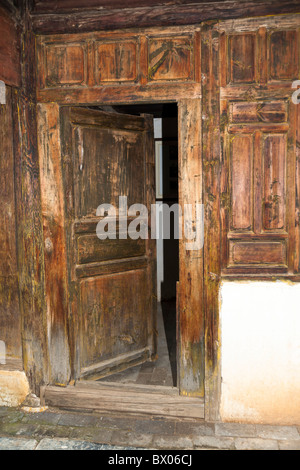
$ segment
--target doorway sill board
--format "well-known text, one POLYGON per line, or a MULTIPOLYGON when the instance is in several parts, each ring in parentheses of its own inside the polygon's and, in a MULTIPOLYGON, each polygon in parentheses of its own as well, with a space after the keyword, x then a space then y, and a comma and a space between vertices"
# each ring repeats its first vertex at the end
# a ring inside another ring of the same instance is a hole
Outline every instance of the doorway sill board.
POLYGON ((52 407, 77 410, 76 409, 106 413, 120 413, 138 415, 151 415, 171 418, 192 419, 204 419, 204 400, 201 398, 192 398, 179 396, 178 389, 171 387, 135 385, 104 383, 98 383, 86 381, 80 381, 74 385, 70 385, 66 387, 50 386, 43 387, 41 393, 41 397, 43 404, 52 407))

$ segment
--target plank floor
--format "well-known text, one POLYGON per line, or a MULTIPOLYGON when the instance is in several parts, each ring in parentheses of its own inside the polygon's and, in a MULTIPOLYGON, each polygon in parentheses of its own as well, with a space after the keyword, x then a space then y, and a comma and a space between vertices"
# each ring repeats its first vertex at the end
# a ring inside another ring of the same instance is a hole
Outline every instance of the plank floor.
POLYGON ((166 386, 171 387, 176 386, 176 337, 175 324, 176 306, 175 302, 163 302, 163 304, 158 304, 158 359, 154 362, 148 362, 99 380, 98 382, 112 383, 129 384, 154 385, 166 386))

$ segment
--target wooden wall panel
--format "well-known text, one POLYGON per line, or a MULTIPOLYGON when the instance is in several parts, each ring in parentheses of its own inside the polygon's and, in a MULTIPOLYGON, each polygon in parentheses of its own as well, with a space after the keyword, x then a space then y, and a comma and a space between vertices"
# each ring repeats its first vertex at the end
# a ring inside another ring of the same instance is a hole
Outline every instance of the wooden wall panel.
POLYGON ((99 85, 104 82, 126 82, 135 81, 137 78, 138 63, 137 65, 138 53, 138 46, 136 40, 117 42, 105 43, 100 43, 95 45, 96 49, 96 69, 95 73, 96 77, 96 83, 99 85))
POLYGON ((151 38, 148 45, 149 61, 149 81, 183 80, 187 81, 193 79, 193 45, 190 37, 165 37, 163 38, 151 38))
POLYGON ((230 118, 231 122, 236 123, 265 123, 278 123, 287 121, 287 103, 282 101, 265 102, 232 102, 230 105, 230 118))
POLYGON ((222 195, 223 203, 221 211, 222 227, 222 263, 224 276, 245 275, 262 275, 283 274, 294 277, 299 271, 299 248, 297 244, 299 227, 296 209, 296 130, 297 123, 295 105, 291 101, 293 80, 300 76, 299 63, 299 40, 300 18, 286 18, 281 22, 271 18, 267 20, 245 20, 231 24, 225 22, 219 25, 221 36, 221 70, 228 70, 227 75, 221 79, 221 97, 224 165, 222 169, 223 191, 222 195))
POLYGON ((0 6, 0 79, 9 85, 16 86, 21 86, 21 72, 20 57, 21 35, 20 29, 16 23, 14 17, 2 8, 0 6))
POLYGON ((7 357, 22 358, 21 345, 21 315, 19 301, 19 290, 17 260, 15 192, 14 171, 15 167, 14 158, 13 140, 14 136, 13 127, 12 94, 12 89, 7 86, 6 95, 6 105, 0 105, 0 197, 1 203, 0 222, 1 226, 0 237, 0 340, 5 342, 7 357))
POLYGON ((286 206, 286 148, 287 144, 285 135, 278 135, 269 135, 264 137, 263 150, 264 199, 263 222, 263 226, 264 230, 272 230, 276 229, 281 230, 285 228, 286 206))
POLYGON ((277 80, 290 80, 297 79, 299 67, 299 47, 298 30, 285 30, 283 31, 274 31, 269 34, 269 61, 270 79, 277 80))
POLYGON ((230 164, 231 180, 231 184, 232 190, 231 194, 232 202, 232 230, 251 230, 253 227, 253 140, 251 135, 234 136, 231 145, 231 160, 230 164))
POLYGON ((45 70, 45 82, 47 87, 84 85, 86 81, 86 46, 83 44, 71 44, 51 45, 52 44, 45 46, 45 64, 44 62, 45 70))
POLYGON ((233 83, 251 83, 255 81, 256 75, 256 39, 254 34, 245 33, 247 34, 237 34, 229 36, 230 72, 230 81, 233 83))
MULTIPOLYGON (((171 27, 170 34, 162 34, 162 30, 155 29, 143 32, 136 31, 123 33, 97 33, 80 35, 80 41, 76 35, 56 36, 42 36, 38 38, 38 58, 37 67, 39 96, 40 100, 57 101, 59 92, 68 95, 67 102, 88 101, 87 95, 94 91, 96 99, 100 100, 102 91, 108 84, 110 89, 105 91, 107 101, 109 91, 111 95, 115 93, 119 101, 128 101, 128 93, 137 95, 138 91, 137 86, 141 86, 141 91, 146 99, 147 91, 144 86, 151 83, 153 92, 149 93, 148 100, 160 94, 163 100, 168 99, 167 95, 168 89, 163 85, 167 83, 171 85, 190 82, 195 97, 199 96, 200 69, 199 62, 200 53, 199 28, 186 28, 180 29, 171 27), (74 94, 81 94, 79 100, 74 94)), ((184 89, 187 96, 191 94, 187 85, 184 89)))
POLYGON ((287 261, 286 242, 254 242, 236 241, 230 240, 229 245, 229 266, 245 266, 254 265, 258 266, 265 265, 271 265, 276 266, 281 265, 285 265, 287 261))

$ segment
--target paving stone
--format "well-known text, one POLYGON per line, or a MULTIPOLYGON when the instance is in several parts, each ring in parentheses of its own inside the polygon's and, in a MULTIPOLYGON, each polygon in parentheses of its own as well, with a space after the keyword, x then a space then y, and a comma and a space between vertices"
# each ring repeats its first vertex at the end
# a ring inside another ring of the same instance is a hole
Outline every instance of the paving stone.
POLYGON ((0 419, 5 416, 6 416, 11 412, 11 408, 7 407, 1 407, 0 410, 0 419))
POLYGON ((265 450, 269 451, 274 450, 279 450, 279 446, 277 441, 275 440, 264 439, 254 438, 237 438, 235 441, 236 450, 265 450))
POLYGON ((191 439, 187 437, 169 436, 155 436, 153 443, 155 448, 168 450, 166 449, 179 449, 192 450, 194 447, 193 443, 191 439))
POLYGON ((25 414, 22 419, 22 423, 41 423, 45 424, 54 425, 58 424, 59 421, 61 417, 61 414, 57 413, 49 412, 45 411, 47 412, 37 413, 25 413, 25 414))
POLYGON ((69 414, 64 414, 60 416, 58 423, 58 425, 62 426, 83 427, 95 426, 99 424, 99 417, 93 415, 87 414, 89 415, 81 414, 75 414, 71 413, 69 414))
POLYGON ((70 434, 70 438, 74 439, 78 439, 92 441, 96 443, 109 444, 110 444, 112 436, 113 430, 105 429, 100 429, 95 427, 93 428, 82 428, 76 427, 78 428, 73 428, 72 432, 70 434))
POLYGON ((226 437, 204 436, 199 436, 193 438, 194 445, 198 448, 210 448, 222 450, 231 450, 235 449, 235 443, 234 438, 226 437))
POLYGON ((300 450, 300 441, 298 440, 294 441, 279 441, 279 449, 285 451, 283 450, 289 451, 293 451, 300 450))
POLYGON ((30 425, 30 424, 22 424, 18 426, 18 429, 15 434, 17 436, 23 436, 34 437, 39 436, 40 432, 40 426, 35 424, 30 425))
POLYGON ((16 434, 21 430, 24 430, 23 436, 27 436, 30 437, 33 430, 37 428, 37 426, 35 425, 29 425, 18 423, 2 423, 0 426, 0 432, 2 436, 15 436, 20 434, 16 434), (28 433, 24 431, 26 430, 28 429, 28 433))
POLYGON ((187 435, 200 436, 213 436, 215 433, 215 425, 210 423, 206 423, 200 424, 191 422, 177 421, 176 424, 175 430, 175 434, 180 435, 189 436, 187 435))
POLYGON ((106 450, 113 449, 113 447, 101 444, 93 443, 89 442, 72 440, 64 439, 43 439, 37 446, 36 450, 94 450, 106 450))
POLYGON ((14 433, 17 436, 25 436, 39 438, 45 437, 66 438, 70 438, 73 430, 73 428, 69 427, 48 426, 38 425, 32 425, 24 424, 19 426, 18 431, 14 433))
POLYGON ((72 449, 92 449, 94 445, 98 449, 151 449, 155 450, 162 449, 230 450, 235 448, 239 450, 300 450, 300 427, 294 426, 282 426, 256 425, 236 423, 209 423, 176 419, 168 420, 158 417, 121 417, 117 414, 106 416, 96 412, 84 413, 79 411, 67 412, 52 410, 36 414, 25 413, 15 408, 0 407, 0 438, 0 450, 12 446, 30 448, 36 446, 38 441, 42 439, 41 447, 58 448, 66 447, 72 449))
POLYGON ((20 422, 22 419, 24 415, 24 413, 17 410, 14 410, 9 413, 7 413, 2 417, 1 422, 4 423, 11 423, 11 424, 20 422))
POLYGON ((135 447, 148 448, 152 443, 153 438, 152 435, 146 434, 142 434, 124 431, 114 431, 111 438, 111 443, 112 445, 125 446, 131 446, 135 447))
POLYGON ((257 435, 262 438, 270 439, 287 440, 300 440, 300 435, 296 427, 288 426, 276 426, 262 425, 258 425, 256 426, 257 430, 257 435))
POLYGON ((97 426, 101 428, 106 428, 118 430, 122 430, 133 431, 136 423, 139 418, 133 419, 135 418, 123 418, 108 416, 100 416, 100 417, 95 413, 96 418, 97 416, 98 422, 97 426))
POLYGON ((75 428, 62 426, 44 426, 44 425, 39 427, 38 434, 35 434, 35 437, 52 438, 71 438, 73 437, 73 433, 75 428))
POLYGON ((237 437, 257 437, 256 426, 251 424, 229 423, 217 423, 215 426, 215 432, 216 436, 237 437))
POLYGON ((36 440, 32 439, 25 439, 7 438, 3 437, 1 438, 0 439, 0 450, 29 450, 33 450, 37 447, 38 443, 36 440))
POLYGON ((138 420, 135 424, 134 431, 137 433, 149 434, 168 435, 173 435, 175 432, 175 426, 176 426, 175 422, 166 420, 138 420))

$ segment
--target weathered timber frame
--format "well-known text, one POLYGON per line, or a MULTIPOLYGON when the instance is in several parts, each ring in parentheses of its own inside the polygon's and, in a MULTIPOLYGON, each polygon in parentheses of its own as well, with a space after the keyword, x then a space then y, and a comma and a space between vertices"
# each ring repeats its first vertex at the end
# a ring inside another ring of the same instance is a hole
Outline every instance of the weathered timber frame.
MULTIPOLYGON (((65 211, 62 199, 62 173, 59 131, 59 113, 62 106, 91 106, 165 102, 177 102, 179 114, 179 203, 203 203, 205 207, 205 230, 204 249, 197 251, 186 251, 184 238, 180 244, 180 278, 178 288, 178 313, 179 391, 182 396, 205 398, 205 420, 218 420, 221 382, 220 357, 219 290, 222 274, 222 261, 224 253, 224 233, 227 195, 224 149, 224 135, 227 119, 226 100, 261 99, 274 93, 279 99, 290 100, 290 82, 271 82, 266 91, 264 74, 265 58, 258 57, 256 67, 262 80, 240 85, 226 82, 222 68, 227 57, 226 31, 259 31, 257 38, 265 42, 266 23, 270 29, 277 27, 299 29, 299 17, 277 17, 266 19, 240 20, 220 23, 212 22, 192 27, 104 32, 43 36, 37 38, 38 75, 37 89, 40 169, 45 246, 56 246, 56 256, 45 257, 46 297, 48 316, 48 338, 51 338, 49 352, 49 384, 67 384, 70 377, 70 359, 68 341, 67 305, 70 301, 66 284, 67 262, 65 251, 65 211), (110 54, 121 40, 128 56, 135 63, 132 68, 121 67, 114 77, 110 70, 100 77, 99 67, 102 51, 110 54), (160 72, 171 51, 175 51, 172 63, 160 72), (59 72, 52 74, 57 54, 61 60, 59 72), (71 62, 81 64, 77 69, 70 67, 71 62), (65 351, 57 363, 58 351, 65 351), (182 58, 176 62, 176 52, 182 58), (157 50, 163 51, 161 57, 157 50)), ((299 223, 292 232, 292 241, 298 247, 292 262, 294 269, 285 274, 285 278, 299 281, 299 223)), ((269 269, 246 276, 253 278, 278 278, 279 273, 269 269)), ((296 165, 295 182, 299 188, 299 164, 296 165)), ((298 218, 299 204, 298 198, 294 209, 298 218)), ((296 126, 289 132, 296 135, 296 126)), ((229 278, 239 278, 238 272, 229 278)))
MULTIPOLYGON (((38 125, 41 181, 45 244, 58 248, 60 263, 57 262, 57 255, 45 253, 46 286, 49 282, 49 291, 46 295, 48 310, 51 314, 51 326, 48 332, 49 338, 57 338, 50 345, 50 383, 67 384, 69 376, 69 366, 70 356, 67 349, 67 318, 62 314, 67 308, 64 302, 58 303, 57 292, 63 293, 66 303, 72 300, 68 298, 66 279, 67 261, 63 247, 65 246, 63 228, 66 222, 61 198, 62 190, 62 171, 60 158, 61 152, 59 134, 59 115, 61 106, 72 105, 90 105, 166 102, 177 102, 179 115, 180 203, 202 203, 203 199, 201 148, 202 137, 201 70, 201 43, 200 28, 185 27, 179 31, 178 28, 152 30, 139 36, 137 49, 139 54, 138 65, 140 73, 133 80, 131 75, 128 80, 129 84, 110 81, 105 89, 95 85, 95 77, 88 66, 83 72, 84 87, 56 87, 44 74, 47 69, 45 54, 45 47, 60 47, 62 38, 58 36, 39 40, 38 49, 38 63, 45 65, 39 68, 38 84, 38 125), (149 36, 151 41, 163 41, 165 37, 179 41, 174 46, 183 49, 186 66, 182 72, 183 78, 170 80, 166 86, 165 79, 152 80, 152 73, 155 73, 155 63, 151 69, 147 49, 147 43, 149 36), (65 351, 58 357, 57 351, 65 351), (59 335, 56 329, 61 325, 59 335), (54 303, 60 307, 53 309, 54 303), (63 357, 65 364, 60 364, 63 357), (47 171, 52 166, 52 172, 47 171)), ((205 397, 205 357, 203 303, 203 250, 190 252, 185 249, 186 240, 182 239, 180 245, 180 280, 178 289, 179 307, 179 316, 178 320, 180 373, 178 378, 180 393, 186 396, 205 397)), ((93 61, 93 46, 89 34, 79 38, 75 34, 67 39, 77 45, 87 39, 86 59, 93 61)), ((121 32, 97 33, 97 39, 103 40, 105 44, 115 43, 121 32)), ((131 48, 131 42, 135 40, 136 31, 125 32, 121 31, 122 38, 131 48)))

